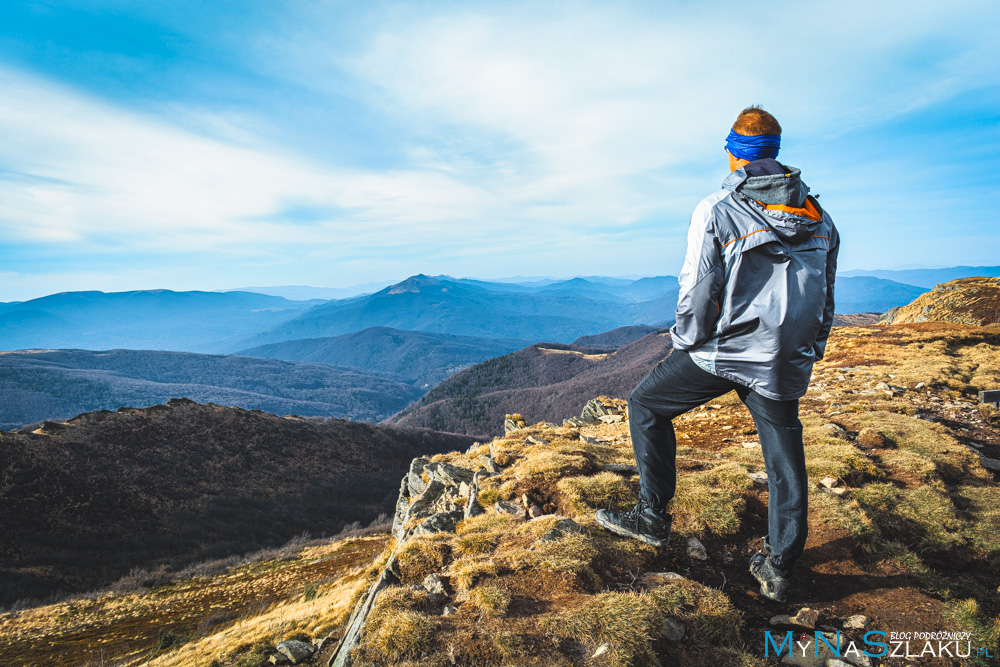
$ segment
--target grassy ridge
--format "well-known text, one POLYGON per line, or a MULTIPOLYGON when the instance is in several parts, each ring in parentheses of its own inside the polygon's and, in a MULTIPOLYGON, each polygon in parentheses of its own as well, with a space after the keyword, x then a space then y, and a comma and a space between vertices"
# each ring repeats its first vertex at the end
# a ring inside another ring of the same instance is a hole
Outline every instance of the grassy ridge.
POLYGON ((255 412, 178 400, 148 409, 88 413, 63 424, 47 422, 34 433, 0 433, 0 553, 0 604, 27 597, 42 597, 54 592, 85 590, 111 582, 136 567, 178 569, 193 561, 220 558, 282 543, 299 533, 332 534, 353 521, 368 522, 381 513, 392 513, 399 481, 414 456, 467 446, 471 438, 424 431, 384 428, 358 422, 293 419, 255 412))
POLYGON ((0 429, 8 430, 45 419, 59 420, 92 410, 151 406, 181 395, 192 400, 263 410, 280 415, 327 416, 373 421, 391 415, 422 395, 422 391, 394 376, 373 371, 333 367, 325 364, 304 364, 246 357, 140 350, 114 350, 103 352, 83 350, 49 350, 0 353, 0 392, 5 398, 0 404, 0 429))

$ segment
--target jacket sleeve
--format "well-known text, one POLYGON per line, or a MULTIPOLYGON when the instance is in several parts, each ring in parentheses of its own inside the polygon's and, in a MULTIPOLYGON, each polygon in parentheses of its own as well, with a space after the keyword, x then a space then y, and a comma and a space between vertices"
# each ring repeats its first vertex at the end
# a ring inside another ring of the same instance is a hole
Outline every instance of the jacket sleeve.
POLYGON ((825 354, 826 344, 833 321, 835 312, 835 281, 839 248, 839 234, 834 226, 831 231, 831 244, 827 255, 826 278, 826 300, 820 332, 814 344, 815 361, 822 360, 825 354))
POLYGON ((723 263, 717 237, 714 229, 713 208, 716 198, 710 197, 703 201, 694 211, 689 228, 685 261, 679 276, 680 289, 676 314, 676 321, 671 330, 673 348, 691 350, 698 348, 713 335, 721 307, 720 301, 724 276, 723 263))

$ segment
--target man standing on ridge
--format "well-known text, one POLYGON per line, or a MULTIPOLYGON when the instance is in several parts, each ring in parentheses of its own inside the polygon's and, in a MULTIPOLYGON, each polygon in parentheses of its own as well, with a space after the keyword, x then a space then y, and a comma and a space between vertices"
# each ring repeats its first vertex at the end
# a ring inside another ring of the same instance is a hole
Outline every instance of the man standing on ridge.
POLYGON ((676 441, 671 419, 734 389, 752 414, 761 443, 769 485, 768 526, 764 552, 752 556, 749 570, 760 583, 763 596, 783 603, 788 585, 787 573, 802 553, 806 539, 808 484, 797 401, 806 392, 814 362, 822 359, 834 314, 834 284, 840 237, 832 221, 800 179, 800 170, 777 162, 781 128, 775 117, 755 105, 741 111, 725 144, 731 173, 723 183, 723 189, 701 201, 691 219, 672 340, 674 349, 629 395, 630 432, 640 476, 640 497, 634 509, 625 512, 597 511, 596 520, 610 531, 664 547, 669 539, 672 516, 666 510, 676 488, 676 441))

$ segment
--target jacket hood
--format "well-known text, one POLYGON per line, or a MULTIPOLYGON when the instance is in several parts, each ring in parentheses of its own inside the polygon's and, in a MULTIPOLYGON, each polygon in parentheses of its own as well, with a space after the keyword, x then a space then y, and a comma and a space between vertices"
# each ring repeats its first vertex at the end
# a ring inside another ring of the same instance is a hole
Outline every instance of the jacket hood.
POLYGON ((754 209, 766 216, 768 222, 779 235, 793 242, 798 242, 810 237, 815 227, 822 219, 822 210, 814 198, 808 196, 810 189, 801 179, 801 172, 798 168, 782 165, 773 160, 759 160, 734 171, 723 182, 723 188, 738 194, 754 209), (757 162, 767 162, 775 164, 758 165, 757 162))
POLYGON ((759 165, 765 168, 757 169, 757 162, 752 162, 739 169, 732 172, 723 183, 724 188, 743 194, 766 205, 780 205, 799 208, 803 206, 810 189, 801 179, 801 170, 794 167, 781 165, 774 160, 760 160, 759 162, 773 162, 781 168, 782 173, 773 173, 774 169, 768 169, 769 165, 759 165))

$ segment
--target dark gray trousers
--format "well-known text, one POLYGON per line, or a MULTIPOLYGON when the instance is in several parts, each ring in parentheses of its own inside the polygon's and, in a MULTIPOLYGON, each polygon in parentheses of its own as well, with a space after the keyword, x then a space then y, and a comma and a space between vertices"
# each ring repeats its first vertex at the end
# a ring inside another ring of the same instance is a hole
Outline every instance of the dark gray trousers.
POLYGON ((676 491, 676 442, 672 419, 734 389, 752 415, 761 442, 769 489, 768 513, 769 525, 765 546, 775 565, 785 570, 791 567, 802 553, 807 535, 807 506, 808 486, 797 400, 780 401, 767 398, 746 387, 703 370, 684 351, 674 350, 670 356, 655 367, 629 395, 629 417, 631 437, 640 476, 640 498, 656 509, 665 509, 676 491))

